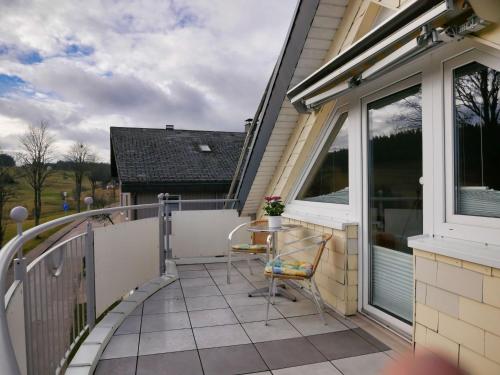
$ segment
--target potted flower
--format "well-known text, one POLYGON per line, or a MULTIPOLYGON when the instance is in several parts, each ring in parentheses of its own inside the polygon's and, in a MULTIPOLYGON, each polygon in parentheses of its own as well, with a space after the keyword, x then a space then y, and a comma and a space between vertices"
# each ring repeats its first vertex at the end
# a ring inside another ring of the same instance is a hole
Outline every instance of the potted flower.
POLYGON ((268 222, 268 226, 271 228, 277 228, 281 227, 282 223, 281 221, 282 217, 281 216, 284 211, 285 205, 284 205, 280 196, 266 196, 265 199, 265 204, 264 209, 268 217, 269 215, 268 222))

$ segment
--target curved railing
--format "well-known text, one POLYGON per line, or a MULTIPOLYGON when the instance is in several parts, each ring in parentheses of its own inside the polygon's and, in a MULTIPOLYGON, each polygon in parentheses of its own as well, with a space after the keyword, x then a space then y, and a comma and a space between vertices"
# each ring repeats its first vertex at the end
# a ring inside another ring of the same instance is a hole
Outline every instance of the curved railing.
POLYGON ((94 326, 96 317, 95 275, 93 227, 89 219, 102 215, 110 215, 114 213, 129 213, 133 211, 152 209, 158 209, 158 221, 157 234, 158 266, 156 276, 165 272, 165 261, 168 249, 169 228, 167 224, 171 205, 195 203, 219 203, 236 202, 236 200, 218 199, 172 201, 164 200, 161 194, 159 203, 115 207, 88 211, 66 216, 37 226, 22 233, 22 217, 14 215, 13 219, 18 223, 18 235, 10 240, 0 251, 0 295, 6 296, 4 308, 0 308, 0 359, 2 374, 41 373, 55 373, 64 367, 70 354, 85 333, 94 326), (21 249, 26 242, 51 229, 77 221, 87 222, 84 231, 55 245, 27 265, 21 249), (7 308, 16 303, 22 303, 24 307, 23 316, 9 316, 18 326, 23 328, 25 337, 21 338, 11 334, 8 323, 7 308), (9 268, 13 264, 14 281, 8 289, 7 283, 9 268), (13 348, 21 341, 26 345, 24 354, 13 348), (20 367, 19 356, 23 357, 25 364, 20 367))

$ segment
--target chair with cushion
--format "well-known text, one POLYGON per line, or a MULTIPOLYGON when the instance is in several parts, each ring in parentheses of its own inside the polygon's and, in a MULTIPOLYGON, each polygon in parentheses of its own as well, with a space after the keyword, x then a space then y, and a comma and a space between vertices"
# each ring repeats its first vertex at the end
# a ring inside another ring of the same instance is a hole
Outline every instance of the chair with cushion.
MULTIPOLYGON (((252 243, 233 243, 233 237, 239 230, 243 230, 245 227, 252 226, 267 225, 267 220, 257 220, 247 223, 241 224, 232 230, 228 237, 229 244, 228 249, 227 276, 227 283, 230 284, 231 280, 231 259, 232 253, 237 253, 241 255, 248 255, 247 260, 250 272, 253 276, 253 271, 251 265, 251 259, 255 259, 259 254, 263 254, 268 252, 266 243, 262 233, 252 233, 252 243)), ((264 236, 268 236, 267 235, 264 231, 264 236)))
MULTIPOLYGON (((267 263, 264 272, 265 276, 269 279, 269 291, 265 325, 268 325, 269 307, 272 298, 274 304, 274 299, 276 291, 276 280, 290 280, 303 281, 309 289, 311 293, 319 313, 324 324, 327 324, 324 318, 323 311, 324 304, 319 290, 314 279, 315 273, 327 242, 331 239, 332 234, 324 234, 305 238, 285 244, 285 248, 280 251, 281 253, 272 260, 267 263), (290 258, 290 255, 307 252, 308 251, 316 251, 312 263, 310 262, 290 258), (299 243, 300 241, 308 244, 303 247, 283 252, 288 245, 299 243)), ((267 244, 270 248, 271 236, 268 236, 267 244)))

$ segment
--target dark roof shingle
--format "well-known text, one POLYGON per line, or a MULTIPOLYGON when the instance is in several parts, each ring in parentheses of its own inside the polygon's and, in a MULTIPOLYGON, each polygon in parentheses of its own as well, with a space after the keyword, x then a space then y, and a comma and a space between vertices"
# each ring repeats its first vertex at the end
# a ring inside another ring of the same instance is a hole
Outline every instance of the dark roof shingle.
POLYGON ((242 132, 230 132, 166 129, 111 127, 110 132, 111 139, 112 159, 116 165, 116 171, 121 183, 139 183, 194 182, 198 181, 209 182, 227 182, 232 180, 236 166, 246 134, 242 132), (202 144, 210 146, 211 152, 204 152, 199 149, 202 144))

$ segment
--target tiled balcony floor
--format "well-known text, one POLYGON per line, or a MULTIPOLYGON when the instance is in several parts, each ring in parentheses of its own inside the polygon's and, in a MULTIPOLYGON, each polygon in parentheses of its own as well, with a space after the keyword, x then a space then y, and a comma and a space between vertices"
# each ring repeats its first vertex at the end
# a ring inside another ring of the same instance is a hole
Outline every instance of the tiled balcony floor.
POLYGON ((277 298, 275 306, 271 306, 269 327, 264 325, 266 299, 262 297, 248 297, 247 293, 255 288, 266 285, 262 264, 254 263, 254 275, 250 274, 246 262, 236 262, 233 271, 232 283, 227 286, 224 263, 178 266, 180 279, 159 291, 148 299, 120 326, 104 351, 95 373, 99 375, 159 374, 176 375, 272 374, 283 375, 303 374, 326 375, 377 375, 390 359, 388 355, 390 348, 348 320, 330 311, 326 314, 328 325, 323 325, 313 303, 297 290, 292 290, 297 296, 297 302, 277 298))

